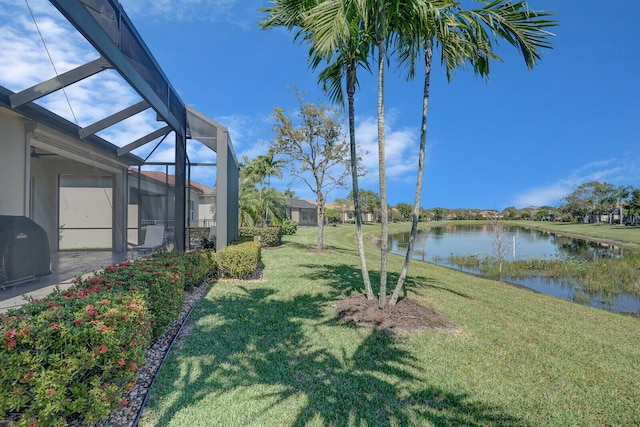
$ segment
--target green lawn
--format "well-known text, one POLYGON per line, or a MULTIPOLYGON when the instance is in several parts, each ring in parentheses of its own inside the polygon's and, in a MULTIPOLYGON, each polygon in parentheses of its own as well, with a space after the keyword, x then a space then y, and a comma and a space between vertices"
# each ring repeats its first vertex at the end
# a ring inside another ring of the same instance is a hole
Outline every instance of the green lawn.
MULTIPOLYGON (((394 336, 338 323, 332 303, 343 296, 362 292, 353 226, 327 227, 324 241, 333 252, 326 254, 309 253, 315 242, 315 229, 300 229, 296 236, 286 237, 282 248, 263 250, 265 269, 262 282, 218 282, 190 315, 191 333, 171 352, 151 391, 142 425, 175 426, 359 426, 434 425, 503 426, 640 425, 640 320, 583 306, 432 265, 412 262, 407 296, 446 315, 458 328, 454 331, 429 331, 394 336)), ((402 258, 390 256, 391 284, 397 276, 402 258)), ((371 248, 368 257, 372 271, 379 267, 379 254, 371 248)), ((367 239, 380 232, 378 226, 365 226, 367 239)), ((406 224, 393 225, 394 229, 407 228, 406 224)))
POLYGON ((591 237, 601 239, 612 240, 635 245, 640 244, 640 226, 628 226, 617 224, 600 223, 588 224, 565 223, 557 222, 521 221, 508 221, 507 224, 512 224, 539 229, 561 234, 591 237))

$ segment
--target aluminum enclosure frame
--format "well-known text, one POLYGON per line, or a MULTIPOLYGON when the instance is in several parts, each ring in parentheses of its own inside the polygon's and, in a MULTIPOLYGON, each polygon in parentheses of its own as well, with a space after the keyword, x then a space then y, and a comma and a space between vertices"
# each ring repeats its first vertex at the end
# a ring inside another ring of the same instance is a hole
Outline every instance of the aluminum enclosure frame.
MULTIPOLYGON (((175 248, 179 251, 186 250, 187 153, 187 137, 198 140, 218 154, 217 178, 218 194, 217 206, 226 206, 224 213, 217 221, 218 247, 223 247, 237 237, 238 171, 238 162, 226 129, 199 113, 191 115, 146 45, 120 3, 116 0, 50 0, 51 4, 68 20, 101 55, 97 66, 102 69, 113 68, 143 98, 142 102, 76 132, 81 138, 92 137, 98 131, 149 107, 156 112, 158 118, 167 125, 117 151, 120 156, 129 155, 129 151, 153 140, 152 136, 165 135, 173 131, 175 135, 175 172, 176 186, 175 209, 175 248), (191 128, 198 130, 193 135, 188 135, 189 118, 195 121, 191 128), (207 124, 200 127, 195 122, 207 124), (219 139, 218 132, 224 137, 219 139)), ((72 74, 64 81, 58 76, 56 90, 74 82, 84 72, 87 76, 100 70, 88 65, 72 74)), ((35 98, 34 88, 30 88, 30 92, 15 95, 14 100, 35 98)))

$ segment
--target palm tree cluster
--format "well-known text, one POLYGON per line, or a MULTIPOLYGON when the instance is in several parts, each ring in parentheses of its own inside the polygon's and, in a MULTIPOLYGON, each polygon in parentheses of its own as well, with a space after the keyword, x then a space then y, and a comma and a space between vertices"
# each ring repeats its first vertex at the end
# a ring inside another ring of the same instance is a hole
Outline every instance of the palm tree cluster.
POLYGON ((258 156, 250 161, 245 154, 240 166, 239 217, 240 226, 265 226, 271 224, 280 224, 285 218, 286 207, 284 194, 275 188, 271 188, 270 183, 271 176, 282 178, 283 161, 274 158, 274 152, 270 149, 267 154, 258 156))
POLYGON ((424 61, 424 86, 415 201, 413 212, 411 237, 403 268, 389 303, 395 304, 403 287, 414 246, 420 207, 426 138, 430 78, 434 51, 439 49, 441 62, 450 81, 455 69, 469 65, 475 73, 483 77, 488 76, 490 60, 501 60, 494 49, 497 39, 505 40, 520 52, 528 68, 532 69, 540 57, 540 49, 550 48, 548 27, 556 25, 549 12, 530 10, 526 2, 505 0, 479 1, 480 7, 476 9, 465 9, 458 0, 273 0, 273 6, 263 9, 267 16, 260 24, 264 28, 284 27, 295 32, 294 40, 299 40, 309 46, 310 65, 314 69, 324 67, 319 73, 319 82, 331 100, 340 105, 344 105, 344 87, 347 97, 352 177, 357 236, 365 293, 369 299, 375 298, 370 282, 362 237, 356 145, 354 96, 358 83, 358 70, 372 71, 372 64, 376 66, 377 82, 379 181, 381 204, 381 255, 378 306, 383 309, 387 303, 387 254, 388 226, 385 158, 384 110, 384 83, 386 67, 393 62, 411 79, 415 76, 417 63, 424 61))

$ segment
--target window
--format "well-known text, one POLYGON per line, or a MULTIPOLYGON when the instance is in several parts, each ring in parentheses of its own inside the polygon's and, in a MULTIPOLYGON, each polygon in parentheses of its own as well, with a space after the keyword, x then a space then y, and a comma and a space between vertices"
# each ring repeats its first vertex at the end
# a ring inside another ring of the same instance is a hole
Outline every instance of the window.
POLYGON ((189 217, 190 221, 194 221, 196 220, 195 213, 195 201, 193 200, 189 200, 189 217))

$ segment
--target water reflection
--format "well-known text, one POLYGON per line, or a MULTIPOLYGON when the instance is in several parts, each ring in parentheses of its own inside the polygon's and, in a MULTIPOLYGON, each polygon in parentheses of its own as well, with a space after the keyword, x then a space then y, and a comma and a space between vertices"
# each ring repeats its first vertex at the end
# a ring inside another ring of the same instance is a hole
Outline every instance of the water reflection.
MULTIPOLYGON (((570 260, 585 262, 624 257, 624 249, 616 245, 585 240, 558 234, 519 227, 509 226, 502 237, 508 250, 503 256, 507 260, 548 259, 570 260)), ((451 256, 494 256, 495 230, 492 224, 455 224, 451 224, 424 227, 417 235, 413 259, 432 263, 479 275, 479 269, 466 266, 462 267, 450 261, 451 256)), ((529 276, 524 278, 510 279, 507 281, 556 297, 610 311, 640 315, 640 296, 622 293, 614 295, 605 295, 598 293, 588 293, 577 283, 573 283, 563 280, 529 276)), ((405 255, 409 240, 409 232, 390 235, 389 248, 392 253, 405 255)))

